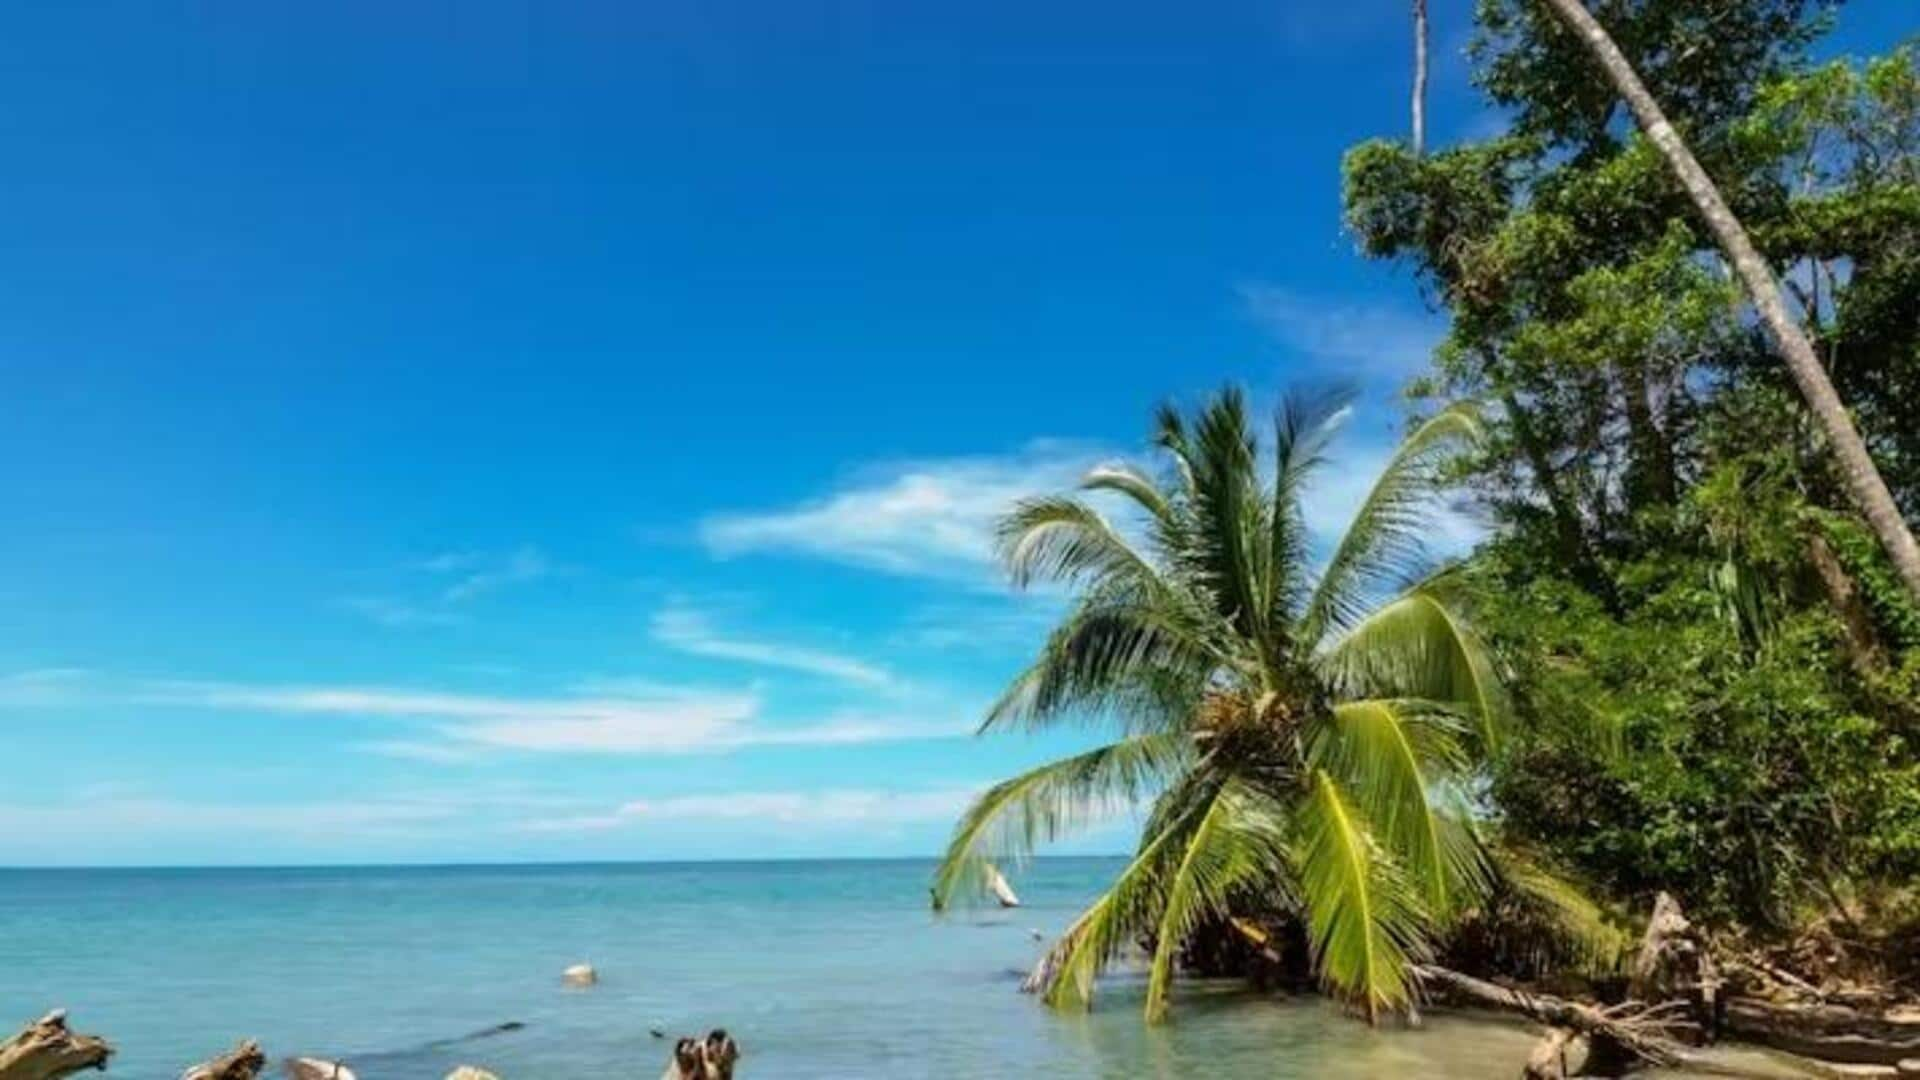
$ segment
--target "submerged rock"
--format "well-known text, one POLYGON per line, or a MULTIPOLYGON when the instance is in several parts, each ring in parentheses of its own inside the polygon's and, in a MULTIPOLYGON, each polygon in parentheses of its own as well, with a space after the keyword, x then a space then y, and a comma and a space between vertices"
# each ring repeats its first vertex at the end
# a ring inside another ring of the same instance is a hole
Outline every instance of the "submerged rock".
POLYGON ((565 969, 562 974, 563 984, 575 987, 586 987, 595 985, 598 980, 597 971, 589 964, 575 964, 565 969))
POLYGON ((301 1057, 289 1059, 284 1066, 285 1074, 288 1080, 358 1080, 356 1074, 343 1063, 324 1059, 301 1057))

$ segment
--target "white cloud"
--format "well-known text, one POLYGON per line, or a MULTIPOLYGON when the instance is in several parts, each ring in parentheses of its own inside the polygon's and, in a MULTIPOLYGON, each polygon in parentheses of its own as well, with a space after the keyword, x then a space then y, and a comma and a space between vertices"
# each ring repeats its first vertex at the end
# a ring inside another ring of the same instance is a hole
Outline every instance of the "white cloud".
POLYGON ((798 671, 869 686, 882 686, 894 681, 891 673, 881 667, 850 657, 822 650, 721 634, 715 630, 705 613, 682 607, 661 610, 652 618, 651 631, 654 640, 688 654, 798 671))
POLYGON ((863 472, 832 494, 788 508, 765 512, 716 515, 702 522, 699 535, 710 552, 723 558, 753 552, 793 552, 894 574, 979 581, 992 564, 991 524, 1021 498, 1071 487, 1086 469, 1106 456, 1083 444, 1041 441, 1014 455, 967 457, 886 464, 863 472))
POLYGON ((491 560, 475 556, 442 556, 423 564, 430 570, 443 573, 467 569, 462 578, 445 589, 441 595, 448 603, 458 603, 511 585, 535 582, 553 573, 553 566, 544 554, 536 548, 527 545, 501 559, 491 560))
POLYGON ((24 673, 0 677, 0 705, 124 705, 221 711, 384 719, 417 725, 404 737, 360 743, 367 752, 424 761, 467 761, 485 751, 560 752, 644 755, 710 753, 769 746, 837 745, 954 736, 963 730, 847 713, 800 725, 765 724, 758 693, 622 682, 581 687, 576 692, 535 697, 491 695, 377 686, 289 685, 145 680, 129 682, 73 677, 55 679, 24 673))
POLYGON ((952 787, 928 791, 896 791, 865 789, 833 789, 817 791, 767 791, 679 796, 631 801, 604 813, 532 819, 521 826, 528 830, 566 832, 614 829, 652 822, 743 822, 775 825, 821 827, 951 821, 958 816, 977 794, 981 787, 952 787))
POLYGON ((227 803, 196 799, 149 797, 119 797, 56 803, 0 804, 0 834, 57 836, 137 830, 143 835, 191 832, 288 834, 332 838, 345 834, 410 831, 432 823, 456 820, 470 809, 467 804, 432 800, 350 800, 280 803, 227 803))
POLYGON ((1309 377, 1403 379, 1425 368, 1445 332, 1443 324, 1425 314, 1397 306, 1353 303, 1307 296, 1283 287, 1265 284, 1249 284, 1239 290, 1251 317, 1285 346, 1315 362, 1309 377))

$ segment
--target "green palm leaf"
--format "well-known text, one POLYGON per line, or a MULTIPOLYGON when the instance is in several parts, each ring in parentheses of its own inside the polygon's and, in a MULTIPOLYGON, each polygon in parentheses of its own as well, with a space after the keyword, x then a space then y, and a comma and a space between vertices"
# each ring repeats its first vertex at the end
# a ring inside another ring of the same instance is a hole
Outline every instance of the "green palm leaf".
MULTIPOLYGON (((1084 911, 1044 956, 1027 984, 1029 989, 1042 993, 1049 1004, 1057 1008, 1091 1006, 1097 974, 1151 926, 1164 901, 1168 868, 1189 843, 1194 829, 1212 803, 1210 799, 1194 800, 1187 797, 1182 811, 1163 817, 1160 828, 1146 832, 1139 850, 1105 893, 1084 911)), ((1169 791, 1162 799, 1190 795, 1169 791)))
POLYGON ((1296 846, 1296 873, 1307 910, 1309 935, 1323 982, 1333 991, 1357 1002, 1372 1022, 1380 1011, 1402 1008, 1411 1000, 1409 965, 1426 947, 1421 931, 1424 915, 1416 894, 1396 865, 1376 844, 1359 810, 1330 773, 1317 769, 1299 813, 1300 838, 1296 846))
POLYGON ((1315 665, 1338 692, 1351 697, 1419 698, 1451 704, 1474 718, 1487 745, 1497 745, 1499 728, 1507 710, 1490 652, 1470 624, 1453 609, 1437 588, 1418 586, 1365 617, 1327 645, 1315 656, 1315 665))
POLYGON ((1016 587, 1025 588, 1036 580, 1070 582, 1126 581, 1142 588, 1158 588, 1158 571, 1101 514, 1077 499, 1063 496, 1048 496, 1022 500, 999 524, 997 534, 998 552, 1016 587))
POLYGON ((1467 766, 1456 719, 1423 703, 1403 700, 1369 699, 1337 704, 1316 733, 1311 750, 1312 761, 1340 779, 1374 827, 1375 834, 1405 868, 1429 915, 1442 921, 1485 893, 1486 873, 1483 851, 1461 812, 1448 812, 1437 804, 1467 766))
POLYGON ((1189 934, 1205 919, 1227 917, 1233 899, 1250 890, 1277 890, 1289 878, 1285 843, 1286 809, 1266 793, 1236 780, 1229 780, 1218 788, 1189 836, 1166 884, 1166 895, 1156 929, 1145 1008, 1147 1022, 1158 1022, 1166 1016, 1174 958, 1189 934))
POLYGON ((1364 615, 1369 598, 1417 568, 1426 551, 1420 535, 1430 521, 1430 512, 1441 466, 1462 450, 1484 439, 1484 431, 1476 409, 1469 403, 1456 403, 1424 422, 1400 444, 1369 492, 1330 559, 1306 608, 1302 640, 1310 643, 1364 615))
POLYGON ((955 899, 977 895, 984 882, 986 865, 995 859, 1022 859, 1042 844, 1137 801, 1178 772, 1188 753, 1186 738, 1176 733, 1133 737, 1033 769, 994 786, 976 800, 958 823, 936 874, 932 891, 937 905, 944 907, 955 899))

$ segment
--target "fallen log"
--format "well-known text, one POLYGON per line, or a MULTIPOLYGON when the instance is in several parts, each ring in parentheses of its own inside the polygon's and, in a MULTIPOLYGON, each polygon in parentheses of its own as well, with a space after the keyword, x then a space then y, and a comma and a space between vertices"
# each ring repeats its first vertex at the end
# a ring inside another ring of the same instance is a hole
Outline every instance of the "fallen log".
POLYGON ((1439 990, 1472 1004, 1525 1016, 1550 1027, 1566 1029, 1587 1038, 1591 1048, 1586 1071, 1595 1075, 1615 1075, 1634 1064, 1673 1066, 1684 1061, 1683 1047, 1668 1033, 1676 1010, 1684 1004, 1647 1005, 1636 1001, 1605 1007, 1512 989, 1435 965, 1418 963, 1411 970, 1419 984, 1428 991, 1439 990))
POLYGON ((268 1059, 256 1041, 248 1039, 241 1042, 233 1049, 207 1062, 193 1066, 182 1075, 181 1080, 255 1080, 265 1068, 268 1059))
POLYGON ((1920 1058, 1920 1011, 1911 1008, 1870 1011, 1834 1004, 1784 1004, 1749 998, 1732 998, 1727 1004, 1724 1029, 1735 1037, 1806 1057, 1841 1063, 1898 1066, 1903 1060, 1920 1058))
POLYGON ((75 1033, 68 1026, 64 1010, 53 1010, 0 1045, 0 1080, 56 1080, 87 1069, 105 1069, 113 1050, 103 1038, 75 1033))

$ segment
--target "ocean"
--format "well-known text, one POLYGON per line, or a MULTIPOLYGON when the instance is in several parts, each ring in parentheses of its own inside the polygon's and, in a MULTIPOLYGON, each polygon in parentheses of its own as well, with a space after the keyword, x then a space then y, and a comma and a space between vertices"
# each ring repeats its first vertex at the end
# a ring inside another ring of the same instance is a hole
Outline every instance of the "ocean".
POLYGON ((459 1063, 481 1065, 509 1080, 652 1080, 662 1072, 670 1037, 725 1026, 741 1043, 740 1078, 1420 1077, 1424 1080, 1515 1075, 1534 1036, 1519 1027, 1434 1016, 1419 1030, 1371 1030, 1318 999, 1259 997, 1227 983, 1183 987, 1172 1023, 1149 1029, 1140 1022, 1141 978, 1125 971, 1108 980, 1092 1014, 1056 1014, 1016 989, 1045 936, 1062 929, 1119 864, 1110 859, 1040 859, 1015 877, 1026 906, 931 914, 925 904, 930 861, 830 861, 399 868, 0 870, 0 1025, 8 1028, 63 1006, 77 1029, 106 1036, 117 1048, 108 1076, 168 1080, 245 1036, 259 1039, 272 1058, 309 1054, 345 1060, 366 1080, 437 1080, 459 1063), (561 970, 582 961, 598 968, 601 984, 585 991, 561 986, 561 970), (512 1031, 466 1037, 511 1022, 512 1031))

